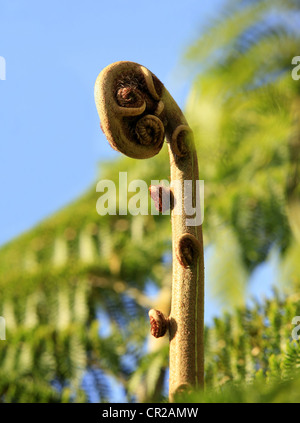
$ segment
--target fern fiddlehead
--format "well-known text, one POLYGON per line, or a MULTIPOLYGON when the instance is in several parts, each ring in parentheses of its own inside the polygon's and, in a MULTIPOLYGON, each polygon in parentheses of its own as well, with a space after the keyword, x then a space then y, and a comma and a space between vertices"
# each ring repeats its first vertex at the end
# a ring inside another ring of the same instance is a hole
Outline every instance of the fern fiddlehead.
POLYGON ((175 205, 172 210, 172 231, 173 269, 171 314, 166 320, 158 311, 150 311, 149 315, 152 320, 152 334, 161 336, 169 328, 170 346, 170 372, 169 393, 171 401, 177 392, 190 386, 202 387, 204 378, 204 267, 202 230, 202 224, 194 219, 197 204, 198 188, 197 182, 199 178, 197 157, 194 144, 192 131, 179 107, 159 79, 145 67, 136 63, 123 61, 111 64, 100 73, 95 84, 95 100, 103 131, 112 147, 116 150, 132 158, 143 159, 152 157, 159 153, 166 137, 170 156, 171 184, 176 182, 177 189, 172 192, 175 205), (184 190, 186 180, 192 185, 191 193, 192 209, 186 210, 184 190))

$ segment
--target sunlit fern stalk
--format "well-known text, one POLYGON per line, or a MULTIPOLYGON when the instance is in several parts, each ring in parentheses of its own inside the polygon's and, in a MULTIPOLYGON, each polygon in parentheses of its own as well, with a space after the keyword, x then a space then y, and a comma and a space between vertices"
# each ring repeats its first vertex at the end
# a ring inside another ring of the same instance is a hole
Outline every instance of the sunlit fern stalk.
MULTIPOLYGON (((192 204, 194 208, 198 203, 197 182, 199 178, 197 157, 191 130, 178 106, 160 81, 146 67, 130 62, 117 62, 104 69, 97 78, 95 89, 95 99, 101 122, 101 127, 113 148, 132 158, 145 159, 155 155, 161 150, 165 136, 168 143, 170 159, 171 175, 170 206, 172 209, 173 258, 172 304, 170 316, 166 317, 157 310, 150 310, 151 333, 156 337, 163 336, 168 328, 170 337, 170 365, 169 398, 173 401, 175 393, 189 387, 204 387, 204 269, 202 227, 200 223, 191 223, 195 217, 194 214, 187 214, 184 193, 184 183, 189 180, 192 185, 192 204), (179 183, 179 189, 174 190, 174 182, 179 183)), ((162 187, 152 187, 153 191, 163 189, 162 187)))

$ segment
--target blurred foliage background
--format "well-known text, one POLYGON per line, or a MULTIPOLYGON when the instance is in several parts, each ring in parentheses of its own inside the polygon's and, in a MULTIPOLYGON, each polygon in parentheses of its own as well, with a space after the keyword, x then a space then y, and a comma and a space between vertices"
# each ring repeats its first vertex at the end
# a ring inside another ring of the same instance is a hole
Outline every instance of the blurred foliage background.
MULTIPOLYGON (((299 386, 297 373, 300 365, 299 342, 292 340, 293 317, 300 314, 300 214, 299 191, 300 125, 300 82, 292 79, 292 57, 300 55, 300 1, 227 0, 221 11, 187 50, 182 66, 193 80, 185 111, 186 116, 194 131, 199 160, 200 178, 205 180, 205 214, 203 227, 206 247, 212 251, 206 264, 210 284, 221 299, 225 312, 206 328, 206 394, 195 393, 178 400, 220 402, 249 402, 298 401, 298 397, 290 394, 299 386), (275 251, 278 262, 277 287, 271 299, 249 303, 246 293, 250 278, 257 266, 267 261, 275 251)), ((28 232, 2 247, 0 251, 0 315, 6 318, 6 341, 0 341, 0 402, 160 401, 166 399, 168 372, 168 339, 155 340, 149 337, 148 309, 154 307, 168 313, 170 305, 171 267, 171 229, 169 216, 98 215, 96 211, 97 193, 94 185, 82 197, 28 232)), ((147 182, 170 178, 167 147, 155 158, 141 161, 122 157, 116 161, 100 164, 99 179, 111 179, 119 186, 119 172, 128 172, 128 180, 141 179, 147 182)))

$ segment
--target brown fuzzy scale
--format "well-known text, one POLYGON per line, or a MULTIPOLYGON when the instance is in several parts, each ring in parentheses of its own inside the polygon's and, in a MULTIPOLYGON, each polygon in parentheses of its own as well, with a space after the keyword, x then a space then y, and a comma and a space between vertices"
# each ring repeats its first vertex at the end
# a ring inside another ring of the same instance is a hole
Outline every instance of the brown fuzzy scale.
POLYGON ((199 255, 200 249, 200 244, 198 240, 192 235, 188 233, 183 235, 182 236, 179 241, 177 258, 182 266, 186 268, 193 265, 199 255))
POLYGON ((186 133, 182 132, 181 132, 178 137, 177 140, 177 145, 179 153, 178 155, 183 156, 185 156, 187 153, 188 155, 189 149, 187 143, 187 139, 186 133))
POLYGON ((138 89, 142 92, 146 92, 147 88, 143 77, 135 72, 130 72, 126 74, 122 73, 116 79, 114 83, 114 92, 117 93, 117 91, 121 88, 129 87, 135 89, 139 88, 138 89))
POLYGON ((177 157, 181 158, 186 156, 192 151, 191 146, 193 143, 193 135, 191 129, 186 125, 179 125, 175 130, 172 135, 172 149, 176 155, 177 157))
POLYGON ((149 188, 151 198, 153 199, 156 210, 157 210, 161 213, 165 212, 174 208, 174 204, 175 202, 173 193, 171 189, 162 185, 151 185, 149 188))
POLYGON ((162 124, 160 120, 154 116, 146 115, 137 122, 135 130, 139 141, 141 144, 148 145, 162 144, 164 137, 164 129, 162 124))
POLYGON ((166 334, 168 327, 168 318, 165 317, 163 313, 157 310, 152 309, 149 311, 149 315, 151 330, 151 334, 156 338, 162 337, 166 334))
POLYGON ((144 97, 140 91, 136 88, 129 87, 127 86, 128 87, 123 87, 118 89, 116 96, 117 103, 121 106, 124 107, 141 107, 144 102, 144 97))
MULTIPOLYGON (((163 124, 159 125, 155 122, 151 122, 151 119, 147 115, 143 114, 137 117, 129 117, 124 119, 123 126, 123 131, 127 138, 133 141, 134 143, 139 144, 153 146, 162 146, 164 139, 164 131, 163 124)), ((153 115, 153 121, 156 117, 153 115)))
POLYGON ((121 74, 119 78, 116 82, 115 93, 116 100, 118 104, 124 107, 139 107, 142 101, 146 101, 146 109, 144 114, 153 114, 157 106, 158 102, 154 100, 148 93, 148 90, 144 76, 132 72, 126 75, 121 74), (130 102, 123 97, 122 93, 126 93, 126 91, 131 94, 128 97, 132 99, 130 102), (135 103, 134 99, 138 100, 135 103))

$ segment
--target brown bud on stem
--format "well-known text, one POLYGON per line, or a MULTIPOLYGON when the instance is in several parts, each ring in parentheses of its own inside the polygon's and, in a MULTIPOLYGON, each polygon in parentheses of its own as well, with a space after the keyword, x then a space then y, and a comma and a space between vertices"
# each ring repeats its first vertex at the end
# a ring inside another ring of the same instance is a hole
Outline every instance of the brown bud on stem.
POLYGON ((149 314, 150 323, 151 327, 151 333, 156 339, 165 335, 169 325, 168 318, 161 312, 157 310, 153 309, 151 309, 148 314, 149 314))
POLYGON ((171 189, 162 185, 152 185, 149 187, 150 195, 151 197, 154 202, 155 208, 161 213, 167 212, 167 211, 171 209, 172 210, 174 206, 174 198, 173 193, 171 189))

